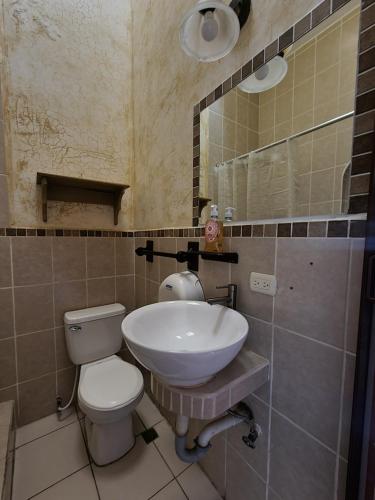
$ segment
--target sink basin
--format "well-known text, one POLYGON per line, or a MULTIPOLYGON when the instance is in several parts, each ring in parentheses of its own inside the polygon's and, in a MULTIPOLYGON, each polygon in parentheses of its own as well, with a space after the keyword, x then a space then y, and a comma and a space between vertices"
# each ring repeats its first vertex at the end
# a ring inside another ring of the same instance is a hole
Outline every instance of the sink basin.
POLYGON ((138 309, 131 313, 122 322, 122 332, 128 348, 140 363, 168 385, 187 387, 195 386, 205 383, 232 361, 239 352, 246 339, 248 331, 248 324, 246 320, 240 313, 221 305, 210 305, 205 302, 180 300, 152 304, 138 309))

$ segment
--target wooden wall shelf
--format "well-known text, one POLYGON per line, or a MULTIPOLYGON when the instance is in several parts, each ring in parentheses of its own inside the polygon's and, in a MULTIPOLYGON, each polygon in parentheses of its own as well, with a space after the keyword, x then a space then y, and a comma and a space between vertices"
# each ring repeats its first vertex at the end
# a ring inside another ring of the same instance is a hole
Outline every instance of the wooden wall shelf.
POLYGON ((114 215, 114 224, 118 225, 118 215, 121 208, 121 203, 122 197, 125 191, 130 186, 126 185, 99 181, 51 174, 39 172, 37 174, 37 184, 42 186, 42 205, 43 221, 47 222, 48 218, 47 209, 47 200, 69 202, 73 202, 108 205, 113 207, 114 215))

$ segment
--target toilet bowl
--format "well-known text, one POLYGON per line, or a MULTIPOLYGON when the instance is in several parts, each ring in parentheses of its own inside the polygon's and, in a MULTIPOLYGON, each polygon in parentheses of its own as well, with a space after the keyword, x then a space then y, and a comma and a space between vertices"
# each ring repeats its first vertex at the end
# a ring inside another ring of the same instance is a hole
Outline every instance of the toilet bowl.
POLYGON ((122 457, 133 447, 135 440, 133 429, 132 414, 143 395, 143 378, 139 369, 114 354, 121 349, 121 322, 125 315, 125 308, 120 303, 68 312, 64 316, 66 341, 69 355, 73 363, 81 366, 78 388, 78 404, 85 417, 85 428, 88 448, 93 461, 98 465, 106 465, 122 457))

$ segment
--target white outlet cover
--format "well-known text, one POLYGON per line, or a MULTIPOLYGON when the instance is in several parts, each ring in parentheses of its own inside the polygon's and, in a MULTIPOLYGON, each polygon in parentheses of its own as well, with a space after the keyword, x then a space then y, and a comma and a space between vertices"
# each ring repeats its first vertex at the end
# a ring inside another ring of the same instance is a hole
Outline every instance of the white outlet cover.
POLYGON ((277 284, 275 275, 270 275, 252 272, 250 274, 250 288, 253 292, 260 293, 273 296, 276 294, 277 284))

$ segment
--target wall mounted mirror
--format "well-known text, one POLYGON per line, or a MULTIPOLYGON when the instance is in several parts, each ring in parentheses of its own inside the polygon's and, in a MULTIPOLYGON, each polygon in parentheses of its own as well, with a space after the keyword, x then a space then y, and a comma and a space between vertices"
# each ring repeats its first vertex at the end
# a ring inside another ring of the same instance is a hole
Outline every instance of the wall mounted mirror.
POLYGON ((348 213, 349 203, 352 147, 360 5, 353 0, 280 53, 266 65, 200 112, 200 162, 199 197, 208 200, 208 206, 203 209, 200 222, 204 223, 209 213, 209 205, 216 203, 223 219, 225 207, 235 207, 234 221, 250 221, 285 218, 344 215, 348 213))

